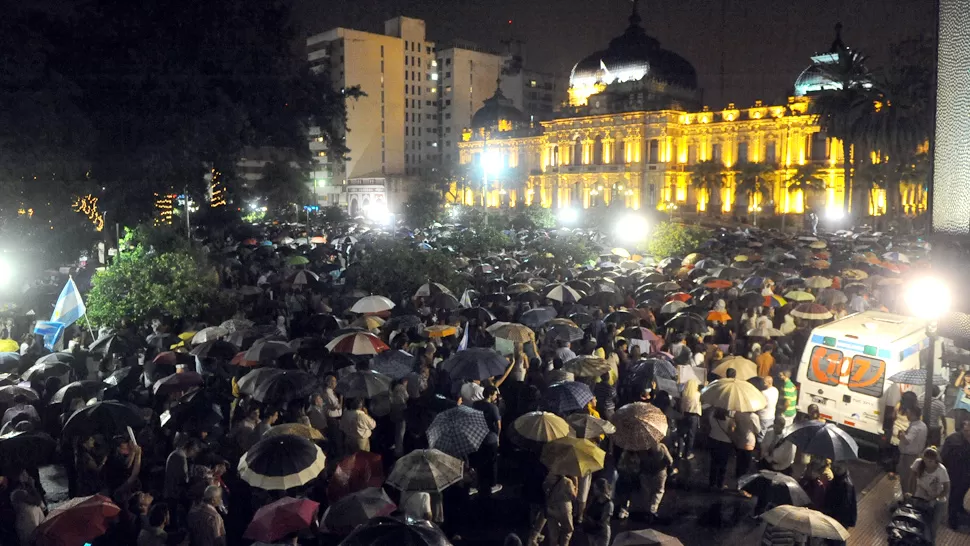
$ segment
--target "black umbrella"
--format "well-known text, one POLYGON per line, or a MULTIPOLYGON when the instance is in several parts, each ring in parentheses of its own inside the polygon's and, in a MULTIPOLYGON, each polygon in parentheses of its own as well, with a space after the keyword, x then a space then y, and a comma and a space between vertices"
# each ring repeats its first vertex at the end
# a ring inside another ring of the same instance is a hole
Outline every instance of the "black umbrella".
POLYGON ((161 425, 172 430, 185 430, 189 431, 204 430, 210 430, 221 423, 224 417, 220 404, 206 390, 198 390, 180 398, 178 402, 160 416, 161 425))
POLYGON ((376 371, 370 370, 357 370, 340 378, 336 387, 336 392, 342 395, 346 398, 363 398, 368 399, 389 391, 391 386, 392 378, 376 371))
POLYGON ((89 347, 89 352, 108 355, 115 354, 129 354, 133 353, 138 344, 129 338, 119 333, 111 333, 93 342, 89 347))
POLYGON ((283 356, 294 352, 290 345, 282 341, 274 341, 270 340, 266 341, 261 340, 254 343, 247 351, 244 358, 247 361, 266 363, 272 362, 283 356))
POLYGON ((325 456, 319 447, 309 440, 300 436, 284 434, 264 438, 255 444, 240 460, 238 467, 240 477, 249 484, 254 487, 266 490, 286 490, 305 485, 316 478, 324 470, 325 456))
POLYGON ((229 342, 221 340, 211 340, 202 343, 193 348, 189 353, 200 358, 210 358, 218 360, 229 361, 240 351, 236 346, 229 342))
POLYGON ((105 384, 100 381, 92 380, 85 380, 70 383, 62 387, 49 399, 48 404, 61 403, 66 400, 69 401, 75 398, 81 398, 85 401, 98 396, 105 388, 105 384))
POLYGON ((69 364, 74 363, 75 359, 73 354, 66 352, 57 352, 45 355, 35 361, 35 364, 50 364, 58 362, 69 364))
POLYGON ((527 311, 521 315, 519 322, 533 329, 536 329, 545 324, 556 317, 556 309, 541 307, 527 311))
POLYGON ((775 505, 782 505, 805 506, 811 504, 811 500, 795 479, 782 473, 767 470, 763 470, 757 473, 746 475, 738 479, 738 488, 757 497, 759 505, 766 506, 770 504, 775 505))
POLYGON ((496 303, 500 304, 507 303, 510 299, 509 295, 502 293, 490 293, 481 296, 480 301, 484 303, 496 303))
POLYGON ((622 310, 620 311, 615 311, 605 316, 603 320, 607 323, 614 323, 618 325, 628 325, 632 324, 635 325, 639 323, 639 316, 629 311, 622 310))
MULTIPOLYGON (((108 385, 117 387, 122 391, 131 389, 136 385, 144 367, 139 365, 135 365, 116 369, 111 375, 104 379, 104 383, 108 385)), ((174 373, 174 367, 171 372, 174 373)))
POLYGON ((675 330, 687 334, 701 334, 707 331, 707 326, 704 318, 692 313, 678 313, 665 323, 665 328, 675 330))
POLYGON ((317 314, 308 318, 305 325, 308 330, 314 333, 320 334, 328 331, 340 329, 340 326, 336 318, 331 315, 325 314, 317 314))
POLYGON ((22 379, 39 383, 51 377, 59 377, 67 374, 72 370, 69 364, 57 361, 46 363, 39 363, 32 366, 21 375, 22 379))
POLYGON ((579 312, 568 315, 569 319, 571 320, 579 326, 584 327, 589 324, 593 322, 595 319, 591 314, 583 312, 579 312))
POLYGON ((6 469, 15 468, 35 468, 53 463, 56 449, 58 443, 49 435, 42 432, 21 432, 17 431, 0 436, 0 457, 6 469))
POLYGON ((166 351, 170 350, 172 346, 182 342, 176 335, 168 333, 154 333, 146 337, 146 345, 151 348, 157 349, 159 351, 166 351))
POLYGON ((226 340, 232 345, 239 348, 239 350, 247 350, 258 340, 263 337, 263 334, 259 331, 255 329, 246 329, 244 330, 238 330, 230 333, 226 340))
POLYGON ((140 427, 144 425, 144 421, 138 413, 136 408, 123 403, 111 401, 104 401, 88 406, 77 411, 65 422, 62 432, 63 436, 83 438, 101 432, 108 436, 118 433, 125 432, 127 427, 140 427))
POLYGON ((490 324, 496 320, 496 317, 488 310, 482 307, 472 307, 459 310, 459 315, 470 320, 475 320, 481 324, 490 324))
POLYGON ((431 296, 428 304, 430 308, 439 309, 456 309, 460 307, 458 299, 453 294, 441 292, 431 296))
POLYGON ((810 421, 792 427, 786 431, 787 435, 784 440, 789 441, 800 449, 801 453, 827 458, 833 461, 853 460, 858 458, 858 445, 854 439, 836 425, 819 421, 810 421))
POLYGON ((584 331, 577 327, 566 324, 554 324, 548 328, 545 337, 546 343, 554 342, 558 340, 575 341, 583 339, 584 335, 584 331))
POLYGON ((404 331, 412 329, 422 330, 424 326, 421 318, 415 315, 403 315, 392 317, 385 322, 384 329, 388 331, 392 331, 399 330, 404 331))
POLYGON ((388 517, 380 517, 372 520, 366 524, 359 527, 345 539, 338 546, 451 546, 451 543, 443 532, 434 524, 425 520, 408 520, 404 521, 388 517))
POLYGON ((753 308, 762 307, 764 303, 764 296, 757 292, 745 292, 738 297, 739 306, 740 305, 745 308, 753 308))
POLYGON ((261 403, 273 405, 282 405, 290 401, 307 397, 318 390, 318 384, 316 378, 306 372, 294 370, 284 370, 277 374, 271 375, 258 382, 252 390, 252 397, 261 403))
POLYGON ((619 305, 624 301, 623 295, 613 292, 595 292, 597 293, 590 294, 581 298, 580 303, 591 306, 603 308, 619 305))
POLYGON ((0 373, 14 372, 18 370, 20 364, 21 354, 9 352, 5 352, 0 354, 0 373))
POLYGON ((541 410, 563 415, 584 409, 593 398, 592 392, 586 384, 572 381, 563 381, 551 385, 543 391, 540 406, 541 410))
POLYGON ((455 353, 443 362, 441 366, 453 379, 477 379, 482 380, 487 378, 504 374, 509 364, 506 358, 494 350, 485 348, 469 348, 455 353))
POLYGON ((374 357, 370 368, 393 379, 401 379, 408 376, 414 370, 415 357, 409 353, 401 350, 389 350, 378 354, 374 357))

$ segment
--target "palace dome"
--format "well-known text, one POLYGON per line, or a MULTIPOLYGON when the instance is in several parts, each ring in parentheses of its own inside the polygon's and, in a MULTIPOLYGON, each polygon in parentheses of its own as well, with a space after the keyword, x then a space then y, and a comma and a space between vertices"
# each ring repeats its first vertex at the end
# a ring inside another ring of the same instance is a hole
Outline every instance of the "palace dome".
POLYGON ((635 8, 629 19, 630 25, 623 34, 613 39, 605 50, 595 52, 578 62, 574 67, 570 76, 570 87, 583 87, 600 83, 608 85, 614 83, 636 81, 646 78, 675 85, 688 89, 697 89, 697 76, 694 67, 685 59, 677 54, 660 47, 659 41, 648 35, 640 24, 641 19, 635 8))
POLYGON ((495 94, 491 97, 485 100, 483 106, 474 113, 471 121, 472 129, 476 131, 483 129, 489 131, 497 130, 501 132, 522 128, 529 125, 529 118, 520 110, 515 107, 512 100, 505 97, 500 88, 497 87, 495 94))

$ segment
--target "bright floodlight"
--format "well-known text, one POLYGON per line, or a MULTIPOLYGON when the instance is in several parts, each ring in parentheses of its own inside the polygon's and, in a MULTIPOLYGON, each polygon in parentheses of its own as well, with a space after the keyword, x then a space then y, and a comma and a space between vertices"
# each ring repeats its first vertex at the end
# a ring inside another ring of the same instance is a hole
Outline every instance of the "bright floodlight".
POLYGON ((561 223, 565 225, 570 225, 574 224, 578 221, 579 217, 579 212, 574 208, 567 208, 569 207, 561 209, 558 213, 558 216, 561 223))
POLYGON ((496 173, 504 167, 504 163, 502 155, 498 150, 491 149, 493 150, 486 150, 482 156, 482 166, 485 171, 489 173, 496 173))
POLYGON ((391 218, 386 205, 382 202, 380 202, 371 204, 365 208, 364 212, 366 217, 373 222, 381 224, 388 224, 391 218))
POLYGON ((950 289, 947 284, 937 277, 928 276, 916 279, 910 282, 905 291, 905 302, 914 316, 929 320, 936 320, 950 309, 952 298, 950 289))
POLYGON ((840 220, 844 218, 845 214, 841 207, 835 206, 831 206, 826 209, 826 215, 828 219, 833 220, 840 220))
POLYGON ((0 257, 0 287, 4 287, 8 286, 11 282, 13 278, 14 274, 14 270, 10 262, 4 257, 0 257))
POLYGON ((642 216, 634 214, 629 214, 622 217, 616 225, 615 229, 615 233, 618 239, 628 242, 640 242, 647 238, 649 227, 646 218, 642 216))

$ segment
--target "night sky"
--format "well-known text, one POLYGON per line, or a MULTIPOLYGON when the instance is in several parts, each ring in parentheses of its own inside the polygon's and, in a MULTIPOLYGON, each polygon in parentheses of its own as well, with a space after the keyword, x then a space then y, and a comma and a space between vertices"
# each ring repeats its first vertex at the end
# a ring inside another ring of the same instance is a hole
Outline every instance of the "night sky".
MULTIPOLYGON (((888 44, 904 38, 932 34, 935 24, 934 1, 925 0, 726 0, 725 35, 721 35, 722 0, 645 0, 639 8, 647 33, 659 39, 662 46, 682 55, 696 67, 705 102, 715 109, 734 101, 738 106, 751 105, 754 100, 783 101, 800 71, 809 65, 811 54, 827 49, 833 38, 835 22, 844 22, 844 42, 869 56, 874 70, 888 61, 888 44), (721 97, 720 56, 722 39, 725 46, 724 97, 721 97)), ((631 6, 630 0, 384 0, 299 0, 302 25, 308 33, 338 26, 381 32, 384 20, 400 14, 427 20, 429 39, 442 43, 461 38, 498 51, 505 51, 499 40, 510 37, 509 18, 515 38, 523 40, 527 66, 567 76, 573 65, 584 56, 606 46, 611 38, 625 30, 631 6)))

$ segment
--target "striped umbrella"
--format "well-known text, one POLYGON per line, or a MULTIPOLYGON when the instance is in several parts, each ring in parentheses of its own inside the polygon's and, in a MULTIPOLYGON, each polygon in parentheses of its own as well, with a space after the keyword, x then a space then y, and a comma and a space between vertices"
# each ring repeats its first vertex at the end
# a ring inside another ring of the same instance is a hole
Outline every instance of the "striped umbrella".
POLYGON ((483 412, 468 406, 457 406, 437 414, 426 432, 428 440, 428 445, 432 448, 457 457, 464 457, 478 450, 489 431, 483 412))
POLYGON ((799 305, 790 313, 794 317, 809 320, 824 320, 831 319, 833 316, 831 312, 824 306, 816 303, 804 303, 799 305))
POLYGON ((787 301, 783 297, 776 295, 764 296, 764 302, 763 307, 775 308, 779 308, 787 305, 787 301))
POLYGON ((439 492, 461 480, 463 475, 463 464, 461 460, 436 449, 421 449, 410 452, 395 463, 385 483, 402 491, 434 491, 439 492))
POLYGON ((344 353, 358 355, 375 355, 390 349, 378 336, 365 332, 350 332, 337 337, 327 344, 326 348, 334 353, 344 353))
POLYGON ((307 270, 299 270, 289 278, 289 282, 294 286, 299 286, 314 285, 319 282, 319 275, 307 270))
POLYGON ((583 294, 577 290, 563 283, 555 283, 553 284, 547 285, 543 292, 544 297, 556 301, 563 303, 577 303, 583 296, 583 294))
POLYGON ((250 485, 263 490, 286 490, 305 485, 317 477, 324 470, 326 458, 322 450, 308 439, 292 435, 269 436, 259 441, 243 455, 238 464, 239 476, 250 485))
POLYGON ((668 425, 666 417, 660 409, 650 404, 643 402, 634 402, 621 407, 614 415, 611 421, 616 429, 613 439, 616 445, 626 450, 641 451, 653 448, 664 439, 668 431, 668 425))

